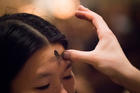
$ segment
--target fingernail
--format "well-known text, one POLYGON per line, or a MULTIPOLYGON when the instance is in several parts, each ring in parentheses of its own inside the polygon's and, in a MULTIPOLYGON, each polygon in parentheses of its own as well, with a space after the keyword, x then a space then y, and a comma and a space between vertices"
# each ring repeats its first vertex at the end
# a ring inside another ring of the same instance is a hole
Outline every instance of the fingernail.
POLYGON ((63 55, 62 53, 63 58, 67 60, 70 59, 70 53, 66 51, 64 51, 63 55))

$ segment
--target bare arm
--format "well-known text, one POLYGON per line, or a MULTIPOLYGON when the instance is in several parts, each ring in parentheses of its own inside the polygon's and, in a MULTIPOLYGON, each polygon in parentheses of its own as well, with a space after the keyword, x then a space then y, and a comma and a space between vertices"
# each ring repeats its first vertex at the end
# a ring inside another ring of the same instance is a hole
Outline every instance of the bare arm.
POLYGON ((98 35, 99 41, 95 49, 91 51, 87 52, 74 50, 68 50, 64 53, 65 55, 63 56, 67 59, 74 60, 72 61, 78 62, 82 61, 83 62, 90 64, 95 68, 101 72, 108 76, 115 82, 123 86, 131 91, 133 91, 137 93, 140 93, 140 71, 133 66, 131 64, 125 55, 116 37, 105 22, 102 17, 88 9, 82 6, 81 5, 79 9, 76 13, 76 16, 81 19, 84 19, 90 21, 95 27, 98 35))

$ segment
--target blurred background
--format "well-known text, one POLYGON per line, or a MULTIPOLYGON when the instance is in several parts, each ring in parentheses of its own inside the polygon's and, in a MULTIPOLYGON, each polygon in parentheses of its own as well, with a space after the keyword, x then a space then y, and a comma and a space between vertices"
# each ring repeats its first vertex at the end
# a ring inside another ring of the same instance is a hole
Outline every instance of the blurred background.
MULTIPOLYGON (((114 33, 117 37, 126 55, 130 61, 133 65, 140 69, 140 0, 81 0, 81 4, 87 7, 93 11, 96 12, 102 16, 114 33)), ((75 63, 73 66, 73 70, 75 74, 76 80, 76 85, 78 93, 129 93, 126 89, 112 82, 108 77, 97 71, 92 67, 90 65, 84 64, 83 63, 77 64, 75 63)), ((65 34, 69 42, 69 48, 71 48, 81 50, 86 50, 88 51, 93 50, 98 42, 98 40, 94 26, 90 23, 86 21, 75 18, 77 17, 73 17, 71 18, 66 20, 62 20, 56 19, 51 22, 53 24, 63 33, 65 34)), ((32 5, 30 1, 34 1, 33 0, 29 0, 29 2, 23 3, 23 0, 12 0, 14 1, 8 0, 0 0, 0 15, 7 14, 5 13, 9 13, 26 12, 22 8, 19 12, 17 8, 22 7, 26 9, 27 9, 28 13, 32 12, 32 5), (30 10, 29 7, 26 8, 26 5, 31 5, 31 6, 30 10), (6 8, 5 9, 4 5, 7 4, 6 8)), ((46 17, 47 18, 42 17, 47 20, 49 19, 46 17)), ((47 13, 45 10, 46 14, 47 16, 47 13)))
MULTIPOLYGON (((81 4, 82 4, 90 9, 95 12, 96 12, 102 16, 114 33, 117 37, 126 55, 130 61, 133 65, 140 69, 140 0, 81 0, 81 4)), ((90 66, 86 64, 75 64, 73 70, 76 75, 78 92, 81 93, 130 93, 124 88, 114 83, 107 77, 100 73, 90 66)), ((69 25, 64 27, 58 26, 58 28, 62 29, 67 36, 69 40, 71 48, 73 48, 83 50, 93 50, 97 44, 98 40, 97 36, 91 24, 74 18, 73 18, 68 21, 69 25)))

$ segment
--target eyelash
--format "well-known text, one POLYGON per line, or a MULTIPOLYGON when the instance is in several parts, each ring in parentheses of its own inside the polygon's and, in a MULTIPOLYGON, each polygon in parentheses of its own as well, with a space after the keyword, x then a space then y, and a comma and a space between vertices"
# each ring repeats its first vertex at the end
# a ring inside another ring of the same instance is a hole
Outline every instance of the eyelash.
POLYGON ((72 75, 68 75, 70 76, 67 76, 62 79, 67 80, 68 80, 72 78, 72 75))
POLYGON ((41 90, 48 89, 50 85, 51 84, 47 84, 47 85, 35 88, 38 90, 41 90))

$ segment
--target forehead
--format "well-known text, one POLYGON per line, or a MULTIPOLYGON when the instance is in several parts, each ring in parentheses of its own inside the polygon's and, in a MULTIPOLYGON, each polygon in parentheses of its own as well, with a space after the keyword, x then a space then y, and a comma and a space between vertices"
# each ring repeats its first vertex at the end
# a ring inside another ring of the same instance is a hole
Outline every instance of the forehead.
POLYGON ((44 47, 36 52, 37 53, 34 53, 30 59, 29 58, 28 63, 30 60, 30 64, 33 60, 35 64, 36 63, 38 65, 40 65, 44 63, 45 62, 46 63, 50 62, 49 63, 53 61, 55 61, 56 58, 54 54, 54 51, 57 50, 59 54, 63 53, 64 49, 62 45, 58 44, 53 44, 49 45, 45 47, 44 47))
POLYGON ((39 50, 32 55, 26 63, 24 67, 24 70, 28 70, 23 72, 35 73, 39 73, 44 71, 45 70, 50 71, 58 66, 58 64, 56 56, 54 54, 54 50, 57 50, 59 54, 62 54, 64 50, 63 46, 59 44, 52 44, 50 45, 45 47, 39 50))
POLYGON ((18 75, 17 74, 16 80, 19 81, 23 81, 23 83, 32 84, 35 80, 36 82, 36 79, 40 73, 49 73, 53 74, 53 76, 59 75, 65 70, 63 70, 65 67, 66 66, 66 62, 60 62, 63 63, 59 65, 59 62, 58 64, 57 59, 54 54, 54 50, 57 50, 59 53, 60 55, 64 50, 64 49, 62 45, 58 44, 53 44, 50 46, 48 46, 41 49, 33 54, 25 64, 18 75))

